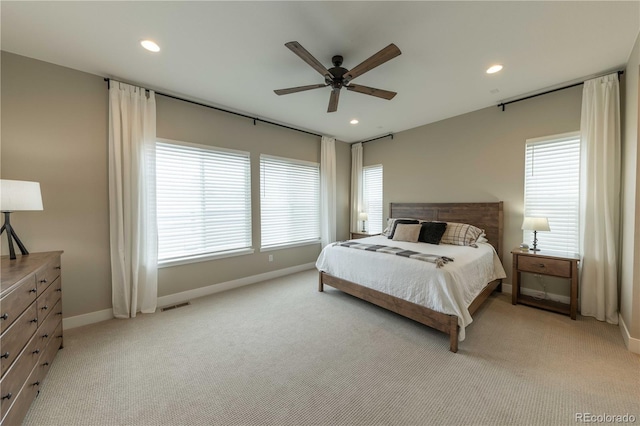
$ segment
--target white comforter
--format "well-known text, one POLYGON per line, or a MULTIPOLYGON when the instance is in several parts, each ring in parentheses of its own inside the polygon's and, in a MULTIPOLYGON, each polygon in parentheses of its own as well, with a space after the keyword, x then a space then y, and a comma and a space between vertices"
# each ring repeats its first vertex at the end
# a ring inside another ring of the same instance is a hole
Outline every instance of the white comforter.
POLYGON ((450 257, 455 261, 438 268, 432 263, 390 254, 366 251, 345 247, 329 245, 323 249, 316 263, 317 269, 332 275, 423 306, 438 312, 457 316, 460 328, 459 341, 464 340, 466 326, 473 322, 468 310, 469 305, 489 282, 506 277, 504 269, 493 247, 487 243, 478 243, 478 248, 440 244, 414 243, 389 240, 384 236, 374 236, 358 240, 363 243, 387 245, 420 252, 450 257))

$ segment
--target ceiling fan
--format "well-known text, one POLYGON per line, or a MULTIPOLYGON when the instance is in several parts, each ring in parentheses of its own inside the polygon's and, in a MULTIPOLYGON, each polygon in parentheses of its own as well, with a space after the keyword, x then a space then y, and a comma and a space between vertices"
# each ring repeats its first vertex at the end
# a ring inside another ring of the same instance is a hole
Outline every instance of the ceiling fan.
POLYGON ((284 44, 288 48, 324 77, 325 83, 274 90, 277 95, 283 95, 330 86, 332 89, 327 112, 336 112, 341 88, 345 86, 347 90, 390 100, 398 93, 390 91, 359 85, 351 84, 351 81, 361 75, 401 54, 401 52, 397 46, 392 43, 358 65, 350 70, 341 67, 343 61, 343 57, 339 55, 333 56, 332 61, 334 67, 327 69, 303 47, 296 41, 292 41, 284 44))

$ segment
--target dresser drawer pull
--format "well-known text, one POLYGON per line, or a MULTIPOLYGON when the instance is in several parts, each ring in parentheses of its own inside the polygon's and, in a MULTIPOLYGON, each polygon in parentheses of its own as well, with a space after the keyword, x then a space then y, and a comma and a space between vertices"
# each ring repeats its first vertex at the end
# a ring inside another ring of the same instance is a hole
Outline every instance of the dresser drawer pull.
POLYGON ((0 319, 4 320, 8 319, 8 315, 9 314, 5 313, 1 315, 0 318, 0 319))
POLYGON ((47 310, 48 309, 48 305, 46 305, 42 307, 41 310, 47 310))
POLYGON ((545 264, 540 263, 538 266, 541 268, 545 268, 545 264))
POLYGON ((41 382, 37 381, 33 383, 32 386, 38 386, 41 384, 39 383, 41 382))
POLYGON ((36 319, 35 317, 34 319, 29 322, 35 323, 39 322, 38 321, 37 317, 36 319))
POLYGON ((63 338, 63 335, 59 335, 57 336, 55 337, 57 338, 63 338))
POLYGON ((63 290, 60 288, 59 288, 54 291, 60 292, 63 290))
POLYGON ((60 270, 61 268, 61 266, 56 266, 54 269, 60 270))
POLYGON ((41 365, 44 367, 49 365, 49 362, 46 362, 41 365))
POLYGON ((12 397, 12 393, 8 393, 7 395, 2 396, 1 400, 2 399, 3 400, 7 399, 8 400, 12 397))
POLYGON ((43 279, 38 282, 42 283, 47 283, 48 282, 47 279, 43 279))
POLYGON ((42 338, 47 338, 50 336, 48 334, 44 334, 43 333, 42 338))
POLYGON ((8 359, 8 358, 10 354, 9 352, 5 352, 4 354, 0 355, 0 358, 4 358, 8 359))
POLYGON ((37 291, 37 289, 35 288, 31 289, 28 291, 31 293, 36 293, 37 291))
POLYGON ((62 312, 57 312, 56 315, 62 315, 62 312))
POLYGON ((39 351, 41 350, 37 349, 33 351, 32 354, 38 354, 41 352, 39 351))

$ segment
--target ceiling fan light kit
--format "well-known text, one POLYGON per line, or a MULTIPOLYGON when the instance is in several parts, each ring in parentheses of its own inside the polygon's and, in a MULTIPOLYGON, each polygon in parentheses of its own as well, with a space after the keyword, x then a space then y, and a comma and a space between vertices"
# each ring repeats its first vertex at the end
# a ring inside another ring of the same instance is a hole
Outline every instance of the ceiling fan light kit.
POLYGON ((329 104, 327 112, 337 112, 340 90, 344 87, 348 90, 388 100, 390 100, 398 93, 390 91, 359 85, 351 84, 351 81, 363 74, 379 66, 401 54, 400 50, 396 45, 392 43, 350 70, 348 70, 342 67, 343 57, 339 55, 335 55, 332 59, 333 67, 329 69, 326 68, 302 46, 296 41, 291 41, 284 45, 324 77, 326 83, 294 87, 285 89, 273 90, 278 95, 283 95, 330 86, 331 90, 329 104))

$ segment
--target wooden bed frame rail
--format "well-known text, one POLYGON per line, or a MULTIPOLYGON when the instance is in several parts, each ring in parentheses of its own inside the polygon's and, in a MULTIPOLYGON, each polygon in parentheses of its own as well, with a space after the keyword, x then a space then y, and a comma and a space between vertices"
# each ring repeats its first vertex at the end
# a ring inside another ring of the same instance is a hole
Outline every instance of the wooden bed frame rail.
MULTIPOLYGON (((458 341, 459 329, 457 316, 438 312, 417 304, 400 299, 346 280, 341 279, 320 270, 318 291, 323 293, 324 285, 328 285, 363 300, 448 334, 450 338, 450 352, 458 352, 458 341)), ((496 280, 489 283, 468 308, 471 315, 477 310, 493 291, 498 288, 502 280, 496 280)))

